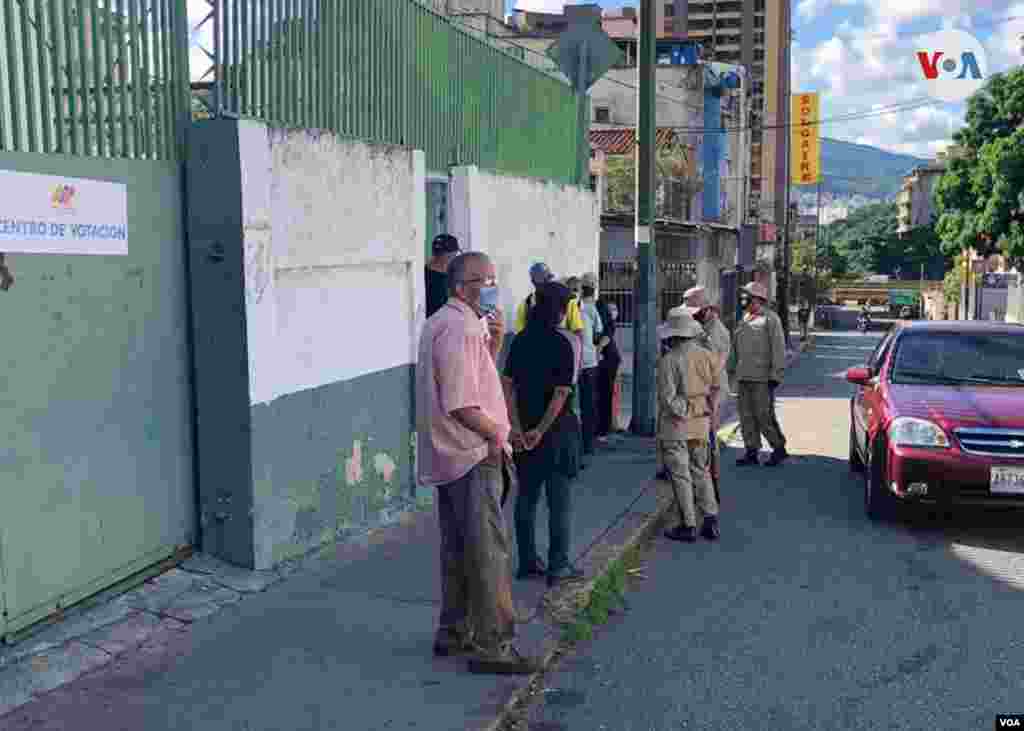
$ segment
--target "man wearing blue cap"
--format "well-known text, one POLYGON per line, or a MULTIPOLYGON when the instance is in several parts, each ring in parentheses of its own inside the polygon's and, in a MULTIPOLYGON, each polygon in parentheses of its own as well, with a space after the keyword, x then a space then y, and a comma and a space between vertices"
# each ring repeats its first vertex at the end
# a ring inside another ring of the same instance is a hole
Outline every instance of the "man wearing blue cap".
MULTIPOLYGON (((570 301, 567 313, 559 327, 580 335, 584 329, 584 325, 577 298, 570 301)), ((529 274, 535 289, 555 279, 554 275, 546 264, 542 262, 536 262, 530 267, 529 274)), ((525 329, 528 319, 529 310, 533 307, 536 297, 536 290, 518 305, 514 331, 519 334, 525 329)))

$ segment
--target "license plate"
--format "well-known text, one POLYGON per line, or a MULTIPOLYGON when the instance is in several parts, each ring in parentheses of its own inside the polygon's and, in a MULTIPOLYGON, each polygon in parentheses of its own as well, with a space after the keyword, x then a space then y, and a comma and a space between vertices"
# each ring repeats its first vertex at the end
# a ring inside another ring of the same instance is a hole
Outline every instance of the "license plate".
POLYGON ((1024 495, 1024 468, 997 466, 991 467, 990 490, 992 494, 1020 495, 1024 495))

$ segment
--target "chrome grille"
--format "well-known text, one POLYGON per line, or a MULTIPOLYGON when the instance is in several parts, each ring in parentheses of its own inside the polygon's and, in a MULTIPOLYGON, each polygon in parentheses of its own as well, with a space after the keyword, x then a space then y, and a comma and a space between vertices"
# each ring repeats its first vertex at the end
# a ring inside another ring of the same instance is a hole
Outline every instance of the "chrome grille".
POLYGON ((982 428, 964 428, 956 429, 954 433, 962 448, 966 453, 988 456, 1019 458, 1024 458, 1024 430, 992 428, 982 428))

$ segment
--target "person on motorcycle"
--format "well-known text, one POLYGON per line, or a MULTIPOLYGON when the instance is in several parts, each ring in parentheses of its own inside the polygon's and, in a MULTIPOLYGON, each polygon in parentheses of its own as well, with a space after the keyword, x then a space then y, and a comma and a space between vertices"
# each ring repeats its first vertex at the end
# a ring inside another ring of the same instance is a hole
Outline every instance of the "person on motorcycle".
POLYGON ((871 313, 868 304, 864 304, 858 319, 858 325, 862 331, 866 331, 869 327, 871 322, 871 313))

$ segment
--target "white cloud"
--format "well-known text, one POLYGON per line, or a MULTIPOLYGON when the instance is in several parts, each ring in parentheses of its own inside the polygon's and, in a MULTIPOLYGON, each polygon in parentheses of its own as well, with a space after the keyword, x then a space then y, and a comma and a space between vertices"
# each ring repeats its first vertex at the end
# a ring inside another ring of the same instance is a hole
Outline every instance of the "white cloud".
POLYGON ((890 0, 886 2, 874 3, 865 6, 876 22, 887 23, 904 23, 925 18, 954 18, 984 9, 988 5, 992 5, 994 0, 987 2, 983 0, 890 0))
POLYGON ((1015 17, 1015 20, 999 24, 993 31, 991 36, 984 41, 991 69, 995 72, 1006 71, 1012 67, 1024 64, 1024 54, 1022 54, 1020 37, 1024 32, 1024 1, 1010 8, 999 17, 1003 18, 1015 17))
POLYGON ((531 12, 552 13, 561 13, 563 9, 563 4, 579 4, 572 2, 563 2, 563 0, 518 0, 513 3, 513 9, 531 12))
POLYGON ((797 6, 797 13, 798 17, 805 21, 812 20, 823 15, 829 10, 835 7, 852 6, 860 5, 861 0, 800 0, 797 6))
POLYGON ((929 157, 949 143, 954 131, 963 123, 963 105, 931 104, 924 106, 910 106, 923 102, 926 95, 914 54, 914 39, 898 32, 896 22, 875 20, 866 27, 855 28, 848 23, 838 27, 836 36, 814 47, 793 44, 794 91, 819 91, 822 102, 822 116, 825 120, 868 112, 874 114, 844 121, 827 122, 822 127, 822 134, 834 138, 856 141, 894 151, 929 157), (893 110, 898 104, 906 107, 893 110))

